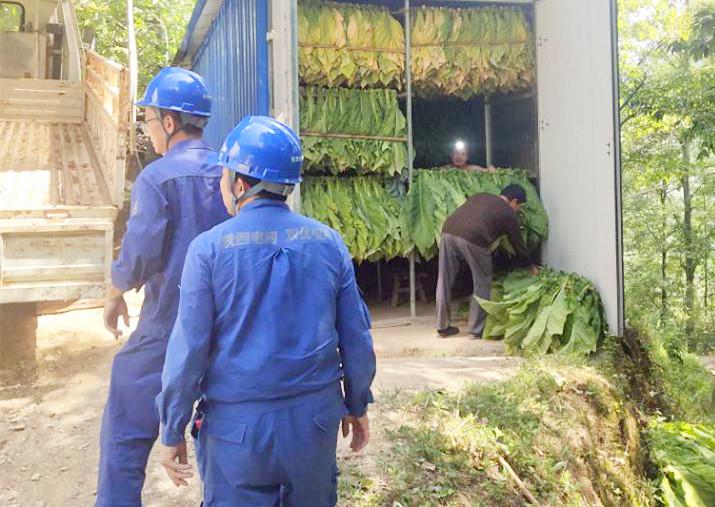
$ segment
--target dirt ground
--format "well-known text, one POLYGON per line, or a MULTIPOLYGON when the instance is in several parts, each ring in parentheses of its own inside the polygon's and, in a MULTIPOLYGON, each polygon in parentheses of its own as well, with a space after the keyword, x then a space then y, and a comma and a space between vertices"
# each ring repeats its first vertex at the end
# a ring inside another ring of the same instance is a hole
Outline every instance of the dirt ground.
MULTIPOLYGON (((96 493, 99 427, 106 396, 112 357, 122 344, 104 331, 100 309, 91 309, 40 317, 38 325, 38 371, 33 379, 0 386, 0 503, 5 507, 80 507, 93 505, 96 493)), ((387 416, 380 404, 380 396, 399 389, 410 390, 430 386, 456 390, 465 382, 472 380, 490 381, 504 379, 513 374, 518 364, 518 359, 504 357, 501 343, 470 340, 464 336, 445 339, 436 338, 431 317, 432 307, 426 305, 419 308, 418 319, 409 324, 406 308, 373 308, 375 346, 378 356, 378 374, 374 387, 376 404, 371 410, 374 439, 363 457, 352 457, 341 438, 340 460, 355 459, 366 461, 372 449, 380 445, 380 417, 387 416)), ((197 506, 200 501, 200 482, 196 476, 188 488, 177 489, 171 484, 158 464, 155 450, 148 465, 144 500, 147 507, 172 507, 197 506)), ((129 300, 135 324, 142 295, 136 295, 129 300)))

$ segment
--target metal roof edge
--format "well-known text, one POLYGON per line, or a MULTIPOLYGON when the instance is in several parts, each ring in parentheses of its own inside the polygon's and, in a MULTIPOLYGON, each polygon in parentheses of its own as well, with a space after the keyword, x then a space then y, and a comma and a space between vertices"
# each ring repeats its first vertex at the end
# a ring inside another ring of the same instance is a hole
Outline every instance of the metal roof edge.
POLYGON ((192 66, 194 57, 199 48, 202 44, 211 26, 221 7, 223 0, 197 0, 180 46, 173 60, 173 64, 179 66, 188 67, 192 66))

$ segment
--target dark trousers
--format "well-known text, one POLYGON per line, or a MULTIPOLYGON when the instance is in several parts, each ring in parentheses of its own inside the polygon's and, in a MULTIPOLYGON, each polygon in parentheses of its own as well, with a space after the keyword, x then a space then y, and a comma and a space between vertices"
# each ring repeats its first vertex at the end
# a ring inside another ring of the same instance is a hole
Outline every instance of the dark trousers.
MULTIPOLYGON (((439 268, 436 294, 437 316, 437 329, 445 329, 451 325, 451 313, 450 302, 453 287, 463 262, 467 264, 471 272, 473 284, 473 294, 484 299, 489 299, 492 280, 492 261, 491 254, 487 248, 476 245, 462 238, 444 233, 441 237, 439 252, 439 268)), ((469 320, 468 324, 469 332, 475 335, 481 335, 484 328, 486 315, 473 297, 470 304, 469 320)))

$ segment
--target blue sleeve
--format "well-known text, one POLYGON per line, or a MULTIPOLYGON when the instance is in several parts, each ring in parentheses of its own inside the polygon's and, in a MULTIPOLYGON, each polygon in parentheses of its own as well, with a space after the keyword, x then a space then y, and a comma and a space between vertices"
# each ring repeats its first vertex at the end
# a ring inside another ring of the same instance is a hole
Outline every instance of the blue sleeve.
POLYGON ((214 302, 211 284, 211 273, 210 254, 206 252, 203 234, 191 243, 189 248, 181 280, 179 310, 168 344, 162 376, 162 391, 157 397, 156 402, 162 426, 161 438, 164 445, 173 446, 184 440, 184 433, 192 414, 193 404, 200 394, 200 383, 207 370, 214 317, 214 302))
POLYGON ((360 417, 366 413, 368 404, 374 400, 370 389, 376 370, 376 361, 370 329, 371 325, 369 313, 357 285, 351 257, 342 239, 338 236, 337 240, 341 254, 341 270, 339 291, 337 305, 336 325, 339 339, 338 345, 341 359, 347 408, 352 416, 360 417))
POLYGON ((168 201, 159 189, 145 177, 140 175, 137 179, 132 190, 130 214, 118 259, 112 264, 112 284, 120 290, 126 291, 141 287, 154 274, 162 269, 164 260, 163 256, 167 229, 169 221, 168 208, 168 201))

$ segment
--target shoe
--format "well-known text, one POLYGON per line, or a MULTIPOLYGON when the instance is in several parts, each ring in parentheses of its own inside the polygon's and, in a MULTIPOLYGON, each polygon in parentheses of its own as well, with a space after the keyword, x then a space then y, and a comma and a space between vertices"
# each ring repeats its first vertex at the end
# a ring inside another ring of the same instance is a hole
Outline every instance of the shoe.
POLYGON ((438 330, 437 332, 439 336, 443 338, 458 334, 460 333, 460 332, 459 328, 453 326, 449 326, 449 327, 442 329, 438 330))
POLYGON ((471 333, 468 334, 470 335, 469 338, 471 340, 478 340, 482 339, 482 338, 481 334, 471 333))

